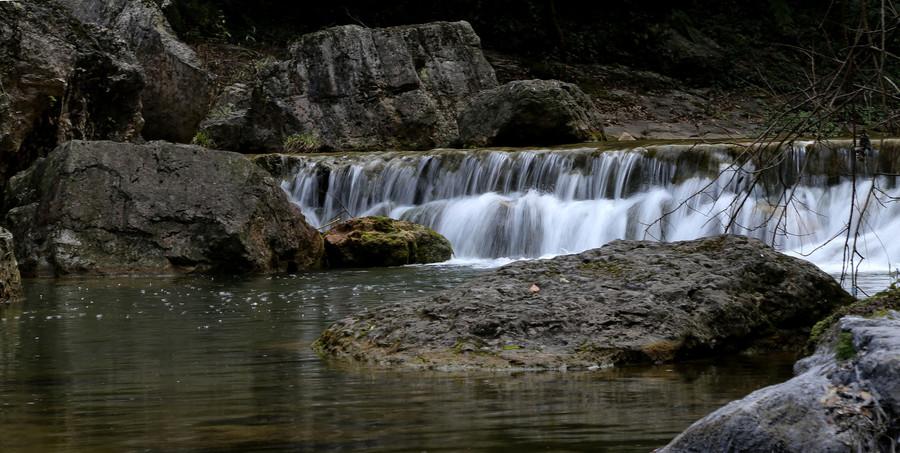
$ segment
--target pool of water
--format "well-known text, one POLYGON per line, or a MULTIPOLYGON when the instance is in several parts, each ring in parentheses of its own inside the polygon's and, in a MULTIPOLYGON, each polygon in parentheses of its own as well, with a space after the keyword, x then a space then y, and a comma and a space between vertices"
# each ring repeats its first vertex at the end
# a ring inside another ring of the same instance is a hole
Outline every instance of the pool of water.
POLYGON ((646 452, 664 444, 692 422, 725 403, 790 376, 792 357, 736 358, 677 365, 627 368, 601 372, 487 373, 391 372, 351 368, 319 359, 309 346, 333 320, 388 302, 411 300, 457 284, 484 270, 458 266, 423 266, 367 271, 347 271, 239 280, 206 277, 33 280, 26 282, 27 301, 0 309, 0 451, 46 452, 287 450, 292 451, 575 451, 646 452))

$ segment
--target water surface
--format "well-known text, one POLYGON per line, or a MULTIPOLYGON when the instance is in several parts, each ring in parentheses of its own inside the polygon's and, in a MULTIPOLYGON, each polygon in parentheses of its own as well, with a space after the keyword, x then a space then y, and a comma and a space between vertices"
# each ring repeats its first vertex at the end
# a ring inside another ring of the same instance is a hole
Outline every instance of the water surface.
POLYGON ((740 358, 684 365, 630 368, 606 372, 486 373, 435 373, 373 371, 324 362, 310 350, 310 344, 329 323, 353 312, 389 302, 414 299, 457 284, 481 271, 469 267, 427 266, 368 271, 347 271, 242 280, 203 278, 130 278, 28 281, 26 302, 0 310, 0 449, 4 451, 43 452, 290 450, 295 451, 592 451, 645 452, 664 444, 696 419, 727 402, 790 376, 790 357, 740 358))

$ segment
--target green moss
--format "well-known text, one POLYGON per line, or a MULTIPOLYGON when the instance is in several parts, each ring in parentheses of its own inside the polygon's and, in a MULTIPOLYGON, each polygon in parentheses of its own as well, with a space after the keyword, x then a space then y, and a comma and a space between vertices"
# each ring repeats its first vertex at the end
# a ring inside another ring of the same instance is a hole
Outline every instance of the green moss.
POLYGON ((851 359, 856 356, 856 351, 853 339, 853 335, 849 332, 841 332, 838 338, 838 341, 835 347, 835 355, 838 360, 843 361, 851 359))
POLYGON ((284 152, 291 153, 312 152, 317 151, 322 148, 322 144, 319 138, 315 134, 307 133, 301 134, 293 134, 284 138, 283 143, 283 148, 284 152))
POLYGON ((595 261, 579 264, 579 270, 595 273, 600 273, 617 277, 625 276, 626 270, 622 263, 614 260, 610 260, 606 261, 595 261))
POLYGON ((206 132, 202 131, 198 131, 192 139, 191 142, 192 144, 201 146, 205 148, 214 148, 216 145, 212 139, 206 132))
POLYGON ((891 310, 900 310, 900 287, 895 283, 886 290, 866 299, 860 300, 848 305, 839 308, 823 319, 814 325, 811 331, 807 349, 812 350, 815 346, 840 318, 851 315, 866 317, 878 317, 886 315, 891 310))
POLYGON ((480 355, 491 355, 492 353, 484 349, 485 345, 484 342, 479 339, 469 338, 471 339, 465 339, 459 338, 451 348, 451 351, 455 354, 463 354, 470 353, 480 355))
POLYGON ((399 231, 399 228, 396 228, 396 221, 388 217, 382 216, 372 216, 365 219, 371 224, 372 228, 378 231, 388 233, 399 231))

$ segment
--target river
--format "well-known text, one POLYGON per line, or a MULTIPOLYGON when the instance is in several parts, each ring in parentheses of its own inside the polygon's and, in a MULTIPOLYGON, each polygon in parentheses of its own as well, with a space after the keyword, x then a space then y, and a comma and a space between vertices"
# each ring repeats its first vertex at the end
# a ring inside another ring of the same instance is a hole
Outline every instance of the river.
POLYGON ((0 308, 0 451, 44 452, 289 450, 294 451, 577 451, 646 452, 665 444, 694 421, 723 404, 791 376, 792 356, 743 357, 589 372, 493 373, 396 372, 351 368, 316 357, 309 346, 333 320, 386 303, 423 298, 511 260, 530 259, 580 251, 618 239, 685 239, 721 233, 728 220, 730 201, 746 195, 750 202, 732 231, 774 240, 780 250, 807 258, 838 278, 843 264, 842 242, 827 242, 843 226, 850 205, 875 184, 888 203, 863 215, 859 249, 865 254, 860 285, 869 294, 887 286, 900 249, 893 235, 900 227, 897 178, 876 173, 897 167, 895 153, 866 156, 859 164, 861 179, 854 184, 845 175, 854 155, 845 149, 817 150, 801 143, 777 166, 777 179, 752 186, 728 165, 735 154, 724 145, 638 147, 621 151, 596 149, 441 151, 422 153, 349 153, 287 158, 281 163, 283 186, 315 226, 341 215, 388 215, 428 224, 451 239, 457 254, 450 264, 371 270, 350 270, 239 279, 216 277, 117 277, 26 281, 26 301, 0 308), (796 201, 782 223, 772 223, 772 203, 784 192, 772 189, 785 182, 796 181, 796 201), (656 224, 653 220, 687 199, 686 208, 656 224))
POLYGON ((26 302, 0 309, 0 451, 65 452, 281 450, 298 451, 575 451, 646 452, 664 444, 691 423, 712 410, 755 389, 786 379, 790 375, 791 357, 739 357, 723 360, 589 372, 505 373, 452 373, 394 372, 348 368, 319 359, 308 346, 329 323, 345 315, 387 302, 418 298, 459 283, 482 271, 466 266, 419 266, 367 271, 334 271, 291 276, 237 280, 206 277, 28 280, 26 302))

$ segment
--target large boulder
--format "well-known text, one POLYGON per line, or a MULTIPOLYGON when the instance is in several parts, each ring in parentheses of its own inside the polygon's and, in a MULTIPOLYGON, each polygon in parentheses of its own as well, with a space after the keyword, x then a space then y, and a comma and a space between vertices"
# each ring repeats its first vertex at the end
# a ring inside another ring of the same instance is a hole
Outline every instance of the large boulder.
POLYGON ((800 362, 795 367, 798 375, 787 382, 761 389, 740 400, 730 403, 697 422, 658 453, 693 453, 719 451, 738 452, 770 452, 799 453, 811 452, 836 453, 895 451, 900 429, 900 314, 892 312, 874 319, 850 316, 840 319, 837 327, 819 347, 815 355, 800 362))
POLYGON ((11 179, 5 195, 7 209, 6 222, 17 238, 16 249, 22 272, 26 275, 100 274, 117 273, 241 272, 258 273, 293 271, 317 267, 324 253, 321 235, 307 224, 299 210, 266 172, 239 154, 208 150, 199 147, 156 142, 145 145, 74 141, 62 145, 45 159, 11 179))
POLYGON ((0 227, 0 303, 6 303, 18 300, 22 295, 22 289, 20 275, 16 259, 12 233, 0 227))
POLYGON ((334 226, 324 237, 326 254, 330 267, 372 267, 435 263, 449 260, 452 255, 452 247, 448 240, 436 232, 422 225, 386 217, 375 216, 352 219, 334 226))
POLYGON ((0 185, 15 172, 25 168, 37 157, 50 151, 60 142, 71 139, 95 139, 128 140, 139 136, 143 125, 141 114, 141 94, 144 84, 141 72, 127 48, 110 33, 82 23, 71 16, 54 1, 14 1, 0 3, 0 185))
POLYGON ((810 263, 778 253, 758 240, 742 237, 724 236, 685 242, 669 243, 617 241, 599 249, 552 259, 513 263, 430 299, 417 302, 389 305, 338 321, 327 329, 315 345, 323 355, 378 365, 445 368, 590 368, 642 362, 663 362, 746 350, 801 349, 811 324, 852 298, 829 276, 810 263))
POLYGON ((511 82, 496 88, 482 92, 471 101, 460 115, 458 120, 460 140, 464 146, 519 146, 564 144, 598 140, 602 138, 602 119, 589 96, 574 84, 551 80, 525 80, 511 82))
POLYGON ((438 22, 429 24, 373 29, 352 25, 335 27, 304 36, 290 48, 290 58, 261 69, 257 81, 229 88, 200 127, 203 140, 229 150, 252 152, 276 150, 426 148, 451 144, 457 139, 457 117, 467 99, 479 92, 498 85, 493 70, 482 54, 479 38, 467 22, 438 22))
POLYGON ((158 139, 186 143, 192 139, 200 122, 208 111, 211 100, 212 84, 211 77, 194 51, 178 39, 158 5, 154 1, 138 0, 57 0, 69 9, 74 16, 85 22, 109 28, 122 37, 136 56, 142 67, 146 77, 146 87, 143 93, 144 138, 154 140, 158 139))

